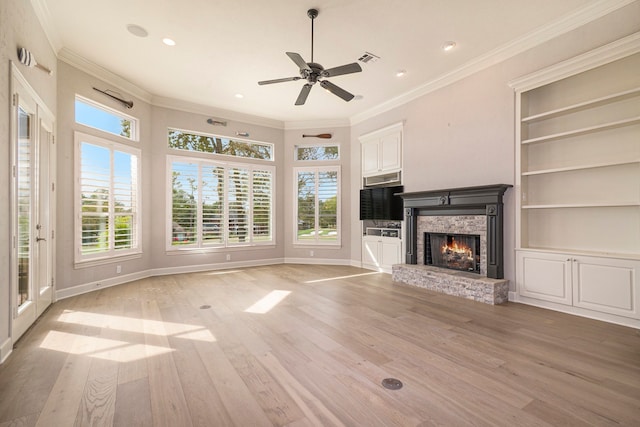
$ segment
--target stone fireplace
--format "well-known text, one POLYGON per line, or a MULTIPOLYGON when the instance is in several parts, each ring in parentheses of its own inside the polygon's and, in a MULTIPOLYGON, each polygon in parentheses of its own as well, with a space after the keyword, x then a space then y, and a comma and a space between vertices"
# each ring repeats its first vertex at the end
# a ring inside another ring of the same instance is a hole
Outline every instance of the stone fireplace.
POLYGON ((407 264, 393 265, 393 280, 404 283, 492 304, 499 304, 508 300, 508 281, 503 279, 503 194, 511 185, 501 184, 497 185, 440 190, 401 194, 404 204, 407 235, 406 258, 407 264))

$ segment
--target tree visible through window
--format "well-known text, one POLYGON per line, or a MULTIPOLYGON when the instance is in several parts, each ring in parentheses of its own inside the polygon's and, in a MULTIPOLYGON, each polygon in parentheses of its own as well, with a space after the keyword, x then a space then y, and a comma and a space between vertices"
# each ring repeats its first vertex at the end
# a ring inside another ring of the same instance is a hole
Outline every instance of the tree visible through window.
POLYGON ((169 148, 206 153, 217 154, 239 157, 268 160, 273 160, 273 145, 271 144, 231 139, 217 136, 201 134, 174 129, 168 129, 168 144, 169 148))
POLYGON ((261 244, 273 242, 273 196, 274 168, 266 166, 229 164, 196 159, 170 158, 169 167, 171 174, 171 247, 206 247, 261 244))
POLYGON ((140 151, 93 136, 76 133, 76 140, 80 174, 79 178, 78 195, 80 223, 78 229, 78 244, 79 248, 77 260, 83 260, 129 253, 139 251, 138 225, 139 215, 139 172, 138 165, 140 151))
POLYGON ((297 191, 296 204, 295 208, 297 224, 295 239, 295 243, 326 244, 336 244, 340 242, 339 225, 339 168, 334 166, 321 168, 296 168, 297 191))

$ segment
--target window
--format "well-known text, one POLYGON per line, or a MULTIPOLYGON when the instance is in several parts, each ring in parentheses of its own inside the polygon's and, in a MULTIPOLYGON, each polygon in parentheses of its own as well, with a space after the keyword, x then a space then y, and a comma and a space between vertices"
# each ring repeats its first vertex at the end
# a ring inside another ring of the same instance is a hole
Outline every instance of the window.
POLYGON ((295 212, 296 222, 295 243, 304 244, 340 244, 339 215, 340 210, 339 203, 340 175, 338 165, 329 167, 305 168, 295 168, 294 172, 297 185, 296 192, 295 212))
POLYGON ((268 166, 233 164, 202 159, 187 158, 170 156, 168 160, 168 169, 170 173, 171 226, 169 236, 168 249, 222 247, 273 244, 273 201, 275 168, 268 166))
POLYGON ((76 238, 77 245, 76 262, 140 253, 140 187, 139 150, 98 137, 75 132, 77 181, 76 192, 77 207, 76 238))
POLYGON ((267 160, 273 160, 273 144, 233 139, 218 136, 195 133, 195 132, 172 129, 168 129, 168 147, 174 149, 239 157, 267 160))
POLYGON ((300 145, 295 147, 295 160, 300 161, 314 161, 339 160, 339 145, 300 145))
POLYGON ((75 103, 75 121, 80 124, 94 128, 108 133, 126 138, 134 141, 138 140, 137 128, 138 121, 134 118, 80 96, 76 96, 75 103))

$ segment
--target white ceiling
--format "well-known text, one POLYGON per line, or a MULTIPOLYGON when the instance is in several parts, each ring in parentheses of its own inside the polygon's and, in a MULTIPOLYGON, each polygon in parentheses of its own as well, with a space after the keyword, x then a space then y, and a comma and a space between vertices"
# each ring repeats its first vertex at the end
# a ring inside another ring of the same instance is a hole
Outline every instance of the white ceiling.
POLYGON ((496 58, 516 53, 566 29, 624 2, 617 0, 214 0, 32 0, 55 49, 65 58, 82 58, 117 75, 151 95, 152 99, 169 98, 285 122, 315 122, 354 119, 409 99, 437 82, 463 75, 465 71, 488 64, 496 58), (284 53, 297 52, 310 63, 311 23, 306 11, 313 7, 320 11, 315 23, 315 61, 328 68, 356 61, 364 52, 370 52, 382 58, 374 63, 362 64, 363 73, 333 77, 330 81, 358 96, 348 103, 315 85, 304 106, 293 106, 304 81, 294 81, 259 87, 257 81, 298 75, 297 67, 284 53), (148 30, 148 38, 136 37, 127 31, 127 24, 136 24, 148 30), (457 42, 456 49, 446 53, 440 48, 448 39, 457 42), (170 48, 162 43, 163 36, 173 38, 178 45, 170 48), (408 73, 400 79, 394 75, 401 68, 408 73))

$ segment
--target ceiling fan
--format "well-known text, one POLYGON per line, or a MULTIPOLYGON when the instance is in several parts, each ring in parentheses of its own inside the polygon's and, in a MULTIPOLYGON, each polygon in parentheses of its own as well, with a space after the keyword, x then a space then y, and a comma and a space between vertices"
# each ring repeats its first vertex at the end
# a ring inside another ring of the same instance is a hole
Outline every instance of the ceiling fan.
POLYGON ((307 12, 308 17, 311 18, 311 62, 306 63, 300 54, 292 52, 286 52, 286 54, 299 68, 300 76, 290 77, 278 79, 261 81, 257 84, 262 85, 305 79, 307 82, 303 87, 294 105, 304 105, 310 91, 314 84, 319 83, 323 88, 337 96, 348 102, 354 98, 354 95, 325 79, 325 78, 354 73, 363 71, 358 63, 352 63, 332 68, 326 69, 318 63, 314 62, 313 48, 314 26, 314 20, 318 15, 318 9, 309 9, 307 12))

